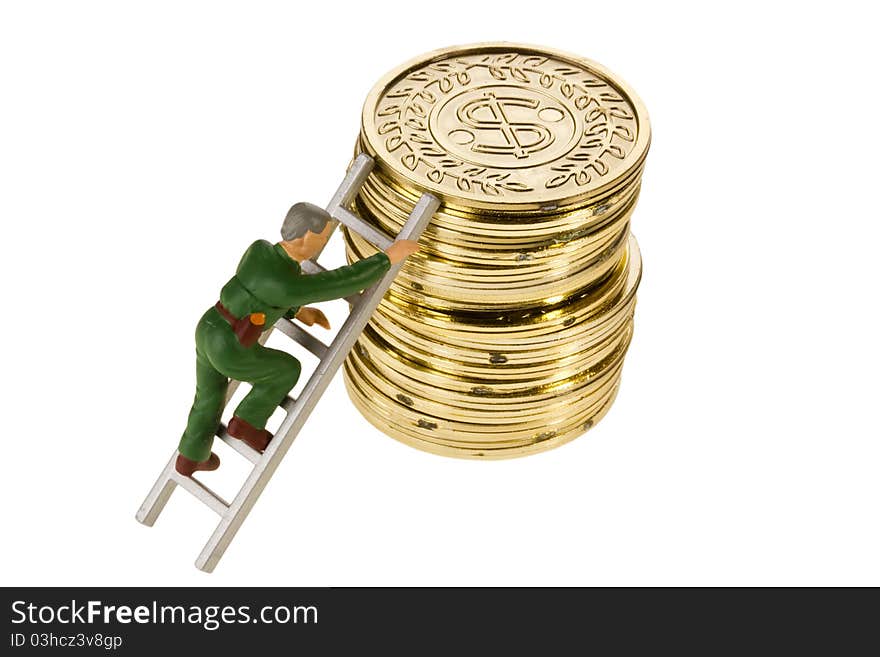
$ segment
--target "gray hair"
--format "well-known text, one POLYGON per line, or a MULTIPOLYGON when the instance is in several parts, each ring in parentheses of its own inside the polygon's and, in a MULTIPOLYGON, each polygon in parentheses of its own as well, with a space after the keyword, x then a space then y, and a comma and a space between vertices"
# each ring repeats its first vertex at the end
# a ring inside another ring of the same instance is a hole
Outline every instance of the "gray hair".
POLYGON ((284 240, 294 240, 302 237, 308 232, 319 234, 325 229, 331 217, 325 210, 313 204, 305 202, 300 202, 292 206, 288 212, 281 228, 281 235, 284 240))

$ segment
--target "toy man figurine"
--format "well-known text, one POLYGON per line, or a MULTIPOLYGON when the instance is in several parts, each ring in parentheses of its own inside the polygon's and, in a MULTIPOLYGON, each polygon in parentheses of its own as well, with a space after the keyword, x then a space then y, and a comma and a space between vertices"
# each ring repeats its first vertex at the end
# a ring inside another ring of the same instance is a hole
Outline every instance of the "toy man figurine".
POLYGON ((299 361, 288 353, 264 347, 258 341, 260 334, 283 316, 295 318, 309 326, 317 324, 329 330, 329 322, 321 310, 304 305, 349 296, 374 284, 394 265, 419 249, 417 243, 399 239, 386 250, 348 266, 313 275, 302 275, 300 263, 317 255, 325 245, 332 230, 329 214, 315 205, 300 203, 292 207, 285 220, 282 233, 285 240, 274 245, 264 240, 255 241, 244 254, 232 279, 222 288, 219 301, 203 315, 196 328, 196 392, 186 429, 179 443, 176 470, 187 477, 198 471, 210 471, 219 467, 220 460, 210 449, 221 418, 230 378, 252 384, 252 388, 238 406, 227 428, 229 434, 262 453, 273 436, 264 428, 267 420, 297 382, 301 369, 299 361))

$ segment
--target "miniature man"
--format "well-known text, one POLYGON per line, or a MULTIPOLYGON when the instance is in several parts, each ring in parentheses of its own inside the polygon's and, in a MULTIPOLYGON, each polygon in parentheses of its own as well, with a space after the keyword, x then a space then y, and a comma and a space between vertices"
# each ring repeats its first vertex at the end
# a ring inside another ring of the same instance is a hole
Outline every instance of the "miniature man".
POLYGON ((282 317, 295 318, 309 326, 317 324, 329 330, 329 322, 321 310, 304 305, 350 296, 376 283, 391 267, 419 249, 415 241, 397 240, 387 250, 347 266, 313 275, 302 275, 300 263, 316 256, 324 247, 333 229, 328 213, 314 205, 300 202, 292 207, 285 220, 282 233, 286 240, 274 245, 264 240, 255 241, 244 254, 233 277, 222 289, 219 302, 203 315, 196 328, 196 392, 186 429, 179 443, 176 471, 190 477, 194 472, 216 470, 221 462, 211 449, 224 407, 229 378, 250 383, 253 387, 238 406, 227 428, 229 434, 262 453, 273 436, 265 427, 267 420, 297 382, 301 369, 299 361, 288 353, 268 348, 258 342, 261 333, 282 317))

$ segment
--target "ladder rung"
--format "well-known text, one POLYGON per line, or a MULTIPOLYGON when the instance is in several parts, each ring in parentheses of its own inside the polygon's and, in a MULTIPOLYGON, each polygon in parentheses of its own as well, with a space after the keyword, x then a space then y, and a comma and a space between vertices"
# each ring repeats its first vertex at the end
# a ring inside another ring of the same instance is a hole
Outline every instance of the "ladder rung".
POLYGON ((170 478, 177 484, 189 492, 219 515, 224 516, 229 507, 228 503, 206 486, 197 480, 191 477, 186 477, 175 471, 173 471, 170 478))
POLYGON ((384 251, 392 244, 392 239, 365 222, 359 217, 343 207, 338 207, 330 214, 336 219, 375 246, 384 251))
POLYGON ((281 318, 276 322, 275 327, 320 359, 324 358, 328 350, 328 346, 308 332, 287 318, 281 318))
POLYGON ((223 442, 254 464, 258 463, 262 455, 248 445, 243 441, 229 435, 225 425, 221 423, 216 434, 223 442))
POLYGON ((289 395, 287 395, 280 405, 284 410, 288 414, 292 412, 294 405, 297 401, 289 395))

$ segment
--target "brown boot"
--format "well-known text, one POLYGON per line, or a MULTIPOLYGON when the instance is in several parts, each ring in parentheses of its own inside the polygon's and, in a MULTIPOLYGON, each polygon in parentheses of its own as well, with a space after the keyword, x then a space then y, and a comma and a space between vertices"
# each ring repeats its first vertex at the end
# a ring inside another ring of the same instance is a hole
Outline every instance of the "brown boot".
POLYGON ((213 471, 220 467, 220 459, 216 454, 212 453, 207 460, 199 462, 191 460, 179 453, 175 465, 177 472, 184 476, 190 477, 195 471, 213 471))
POLYGON ((255 450, 261 453, 264 451, 273 437, 271 433, 264 429, 258 429, 246 421, 236 416, 230 420, 227 429, 228 434, 243 441, 255 450))

